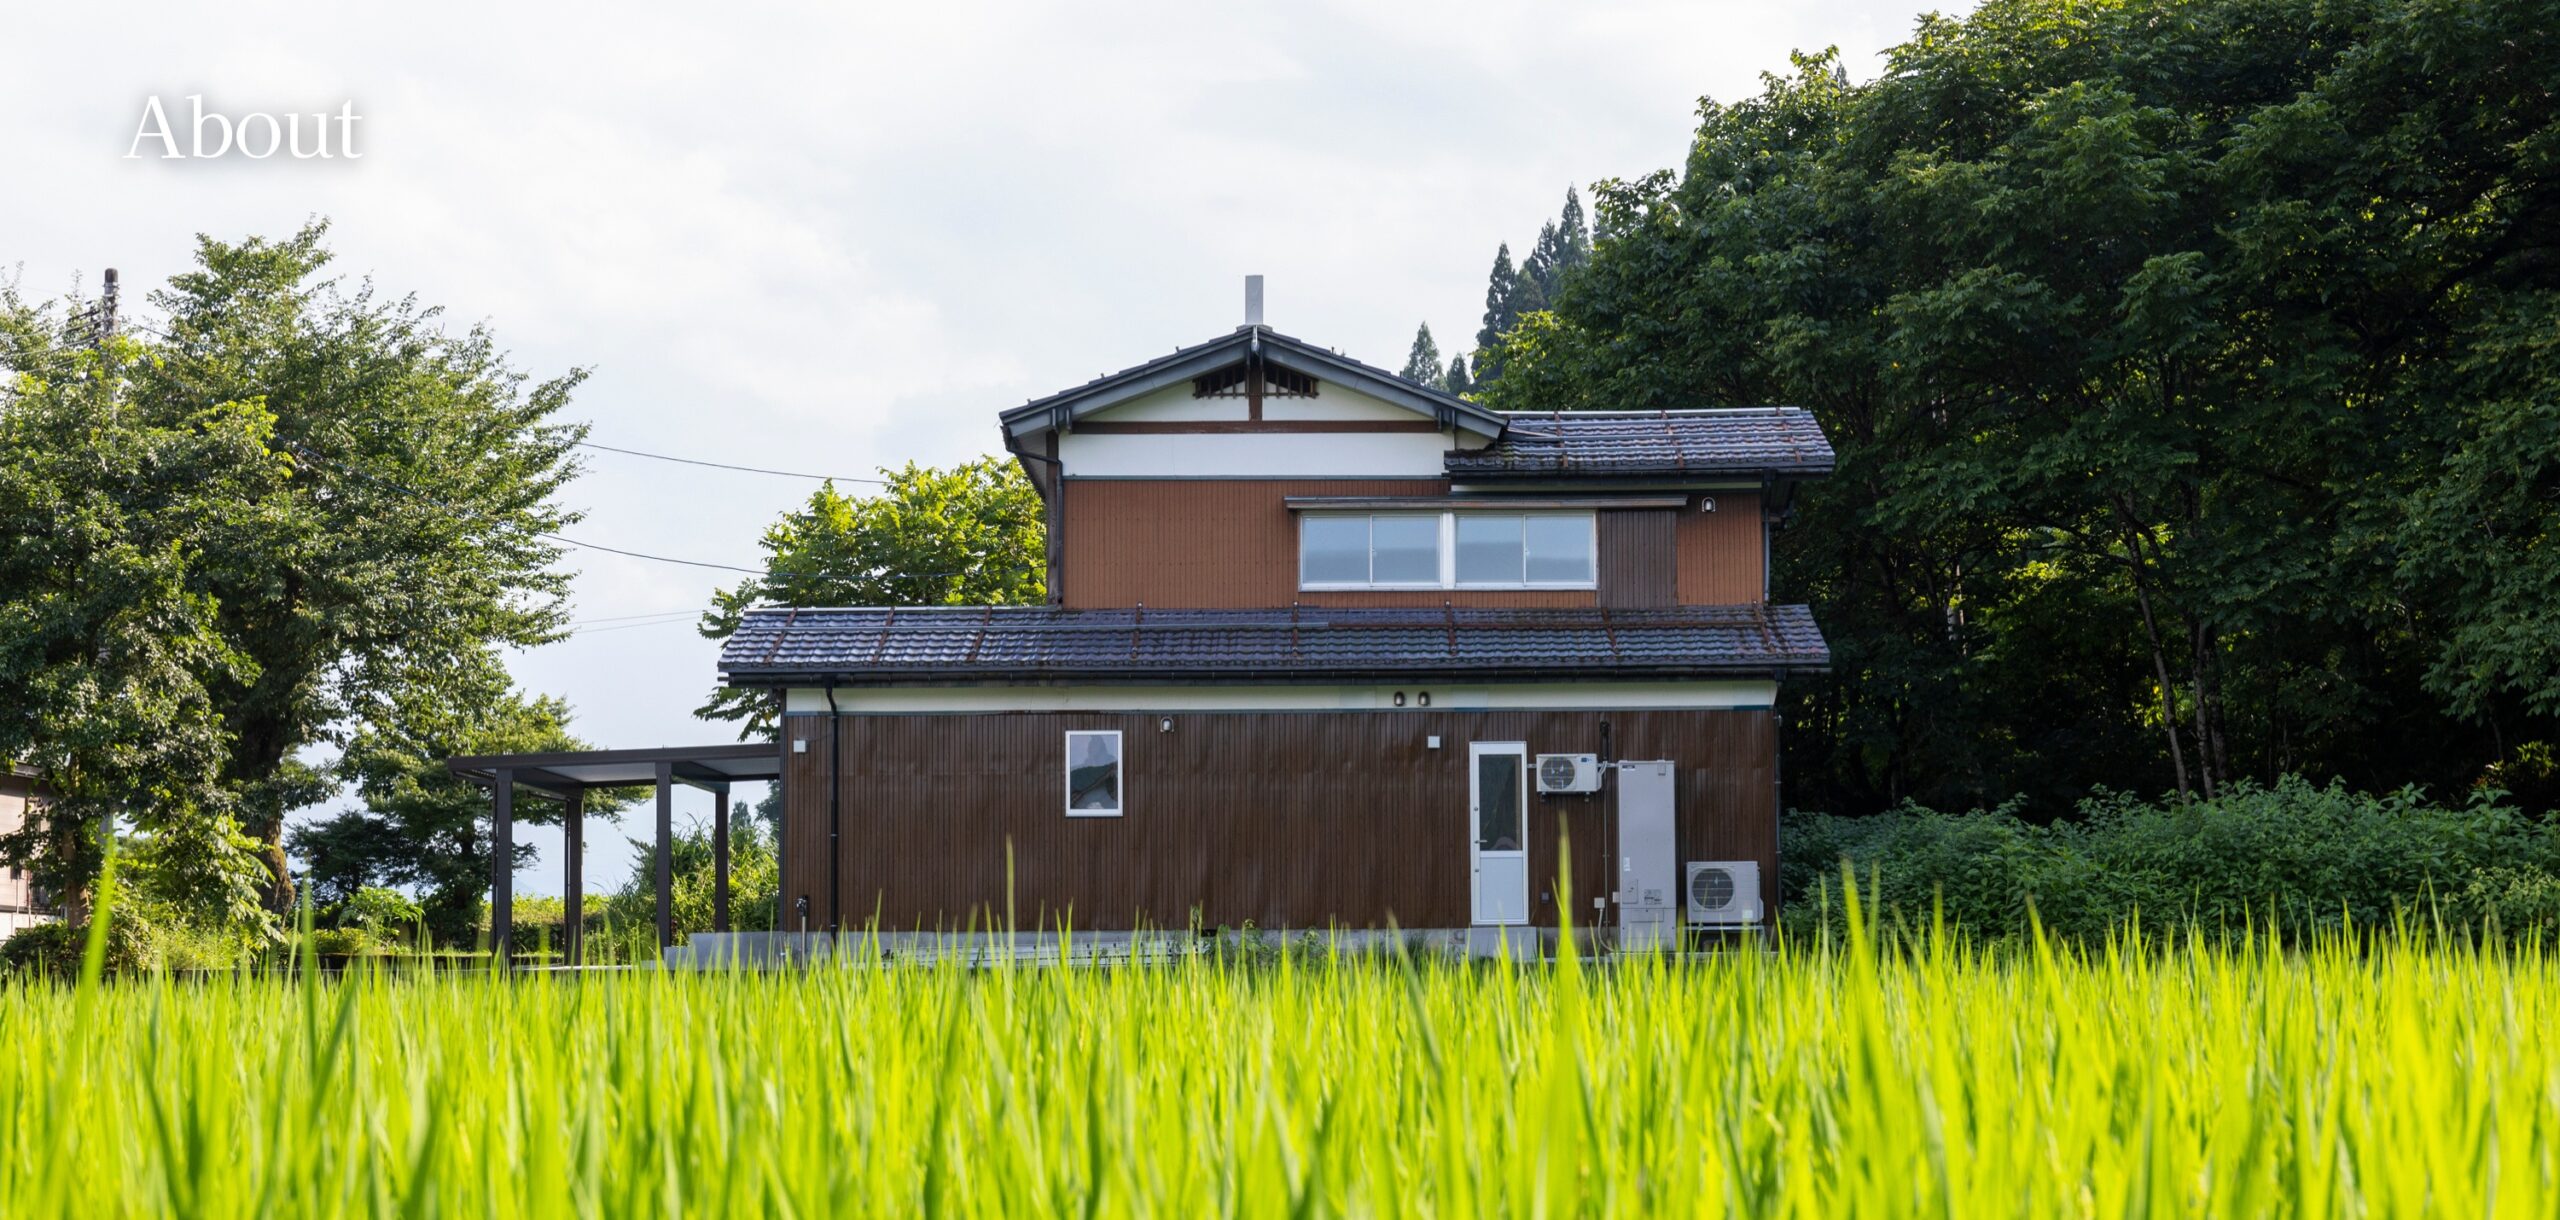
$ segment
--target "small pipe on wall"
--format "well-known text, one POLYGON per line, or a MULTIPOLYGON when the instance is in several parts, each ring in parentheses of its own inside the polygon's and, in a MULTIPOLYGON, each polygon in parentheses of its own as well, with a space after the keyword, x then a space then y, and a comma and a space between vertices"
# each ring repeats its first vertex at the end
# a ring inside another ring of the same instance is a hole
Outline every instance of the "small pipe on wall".
POLYGON ((836 694, 837 675, 829 675, 825 689, 829 710, 828 781, 829 853, 828 883, 830 900, 824 923, 829 932, 838 932, 841 909, 841 787, 840 774, 841 714, 836 694))

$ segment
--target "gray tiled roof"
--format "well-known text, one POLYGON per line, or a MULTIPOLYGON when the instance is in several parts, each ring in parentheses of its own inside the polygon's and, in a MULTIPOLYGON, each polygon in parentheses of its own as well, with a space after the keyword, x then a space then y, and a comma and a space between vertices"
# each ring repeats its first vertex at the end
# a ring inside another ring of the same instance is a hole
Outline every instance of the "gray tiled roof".
POLYGON ((720 671, 734 685, 768 685, 832 675, 854 683, 968 679, 1300 681, 1440 677, 1700 677, 1823 668, 1828 648, 1805 606, 1736 605, 1637 610, 1523 609, 1072 610, 1042 607, 775 609, 753 611, 723 649, 720 671))
POLYGON ((1511 413, 1502 437, 1484 449, 1453 451, 1445 459, 1446 472, 1457 478, 1544 477, 1564 475, 1639 476, 1714 474, 1827 474, 1834 468, 1834 453, 1811 413, 1799 407, 1683 411, 1511 413))

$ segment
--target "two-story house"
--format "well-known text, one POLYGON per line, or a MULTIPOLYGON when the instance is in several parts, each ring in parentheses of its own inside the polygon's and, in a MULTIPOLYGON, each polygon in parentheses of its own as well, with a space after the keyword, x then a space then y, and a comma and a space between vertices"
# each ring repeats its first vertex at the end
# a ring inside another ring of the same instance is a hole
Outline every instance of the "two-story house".
POLYGON ((1044 607, 780 608, 753 612, 722 653, 725 682, 773 691, 782 708, 784 930, 960 930, 1011 917, 1018 928, 1262 928, 1549 929, 1631 921, 1624 905, 1668 906, 1694 923, 1757 926, 1773 903, 1780 776, 1773 705, 1780 681, 1828 663, 1808 609, 1769 601, 1768 534, 1799 480, 1831 471, 1834 456, 1809 414, 1795 409, 1499 414, 1264 327, 1253 304, 1234 332, 1002 413, 1001 433, 1047 505, 1050 604, 1044 607), (1688 911, 1689 864, 1713 863, 1688 911))

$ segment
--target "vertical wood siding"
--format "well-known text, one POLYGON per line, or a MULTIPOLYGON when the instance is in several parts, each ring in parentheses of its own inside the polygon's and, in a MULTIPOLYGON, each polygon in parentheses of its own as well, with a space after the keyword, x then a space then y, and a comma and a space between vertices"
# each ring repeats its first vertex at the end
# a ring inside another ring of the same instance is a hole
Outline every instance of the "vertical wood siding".
POLYGON ((1711 513, 1698 511, 1698 496, 1690 497, 1688 506, 1679 513, 1677 529, 1678 573, 1676 591, 1679 605, 1726 605, 1765 601, 1761 496, 1755 492, 1715 492, 1716 510, 1711 513))
MULTIPOLYGON (((846 924, 895 930, 955 929, 1009 919, 1015 927, 1232 927, 1462 927, 1471 919, 1467 767, 1469 741, 1523 741, 1533 753, 1598 751, 1602 720, 1611 723, 1617 757, 1678 762, 1680 836, 1686 858, 1759 860, 1774 908, 1776 829, 1773 720, 1767 711, 1176 713, 1169 733, 1155 714, 1041 713, 928 716, 847 716, 842 720, 843 902, 846 924), (1073 728, 1123 732, 1124 816, 1070 819, 1063 812, 1063 734, 1073 728)), ((1571 845, 1574 920, 1586 923, 1610 879, 1606 796, 1544 797, 1531 793, 1532 921, 1552 927, 1560 916, 1559 837, 1571 845)), ((823 717, 793 717, 794 732, 816 737, 807 755, 794 755, 787 793, 784 921, 802 892, 821 910, 826 899, 823 717)))
POLYGON ((1608 510, 1598 513, 1598 579, 1601 604, 1615 608, 1665 607, 1675 604, 1678 555, 1675 540, 1677 514, 1669 510, 1608 510))

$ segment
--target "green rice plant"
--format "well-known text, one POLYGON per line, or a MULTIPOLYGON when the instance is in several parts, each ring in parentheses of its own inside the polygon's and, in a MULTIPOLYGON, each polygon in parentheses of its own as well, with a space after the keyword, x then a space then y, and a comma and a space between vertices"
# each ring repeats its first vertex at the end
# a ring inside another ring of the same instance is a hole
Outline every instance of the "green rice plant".
POLYGON ((2041 937, 1992 946, 1925 925, 1874 935, 1847 889, 1847 934, 1683 958, 1542 961, 1351 953, 1284 938, 1275 954, 1217 950, 1144 967, 1038 967, 860 955, 807 969, 548 973, 438 970, 398 959, 328 977, 300 958, 290 973, 0 983, 0 1213, 13 1217, 396 1215, 1714 1216, 2555 1215, 2560 1198, 2560 976, 2542 947, 2398 931, 2313 941, 2130 932, 2093 948, 2041 937))

